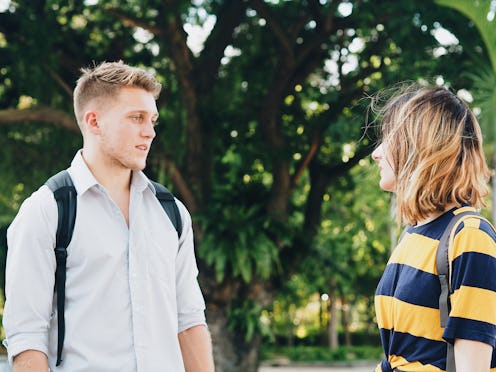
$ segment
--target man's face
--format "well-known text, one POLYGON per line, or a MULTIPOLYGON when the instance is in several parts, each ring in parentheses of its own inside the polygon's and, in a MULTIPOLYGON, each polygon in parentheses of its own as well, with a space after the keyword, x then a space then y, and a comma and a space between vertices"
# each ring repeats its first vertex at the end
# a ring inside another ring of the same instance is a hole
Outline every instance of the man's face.
POLYGON ((115 98, 107 99, 97 111, 97 120, 100 128, 98 146, 105 162, 117 167, 133 170, 142 170, 146 165, 146 160, 152 141, 155 136, 154 126, 158 117, 158 113, 155 100, 152 94, 140 88, 132 87, 123 87, 115 98))

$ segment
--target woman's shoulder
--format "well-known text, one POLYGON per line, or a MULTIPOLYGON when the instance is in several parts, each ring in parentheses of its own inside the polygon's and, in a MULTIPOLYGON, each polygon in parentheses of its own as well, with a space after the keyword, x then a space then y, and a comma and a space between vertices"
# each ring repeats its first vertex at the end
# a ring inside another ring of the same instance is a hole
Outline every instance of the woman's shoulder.
POLYGON ((464 215, 462 219, 455 232, 455 236, 461 232, 468 234, 478 234, 482 233, 489 236, 496 242, 496 231, 494 226, 488 219, 483 216, 473 208, 462 207, 458 209, 455 215, 463 212, 469 212, 469 214, 464 215))
POLYGON ((464 254, 465 253, 477 253, 482 254, 496 258, 496 232, 491 222, 479 214, 478 213, 465 216, 456 228, 453 241, 453 258, 464 254))

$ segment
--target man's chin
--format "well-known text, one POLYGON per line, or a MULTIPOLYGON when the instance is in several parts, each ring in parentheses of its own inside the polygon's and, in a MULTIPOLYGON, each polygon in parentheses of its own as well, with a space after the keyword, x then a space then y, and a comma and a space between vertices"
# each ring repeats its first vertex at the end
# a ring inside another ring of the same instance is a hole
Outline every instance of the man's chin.
POLYGON ((130 170, 135 171, 142 171, 144 170, 146 166, 146 162, 142 162, 144 163, 133 164, 130 166, 130 170))

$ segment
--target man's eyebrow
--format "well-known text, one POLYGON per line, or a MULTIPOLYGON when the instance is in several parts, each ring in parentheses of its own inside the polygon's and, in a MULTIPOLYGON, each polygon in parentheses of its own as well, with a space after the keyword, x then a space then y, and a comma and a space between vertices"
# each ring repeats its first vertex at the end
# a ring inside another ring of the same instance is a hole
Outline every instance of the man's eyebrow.
POLYGON ((141 114, 149 114, 153 117, 158 117, 159 115, 159 113, 158 112, 154 112, 152 113, 146 110, 138 109, 130 109, 128 112, 128 114, 140 113, 141 114))

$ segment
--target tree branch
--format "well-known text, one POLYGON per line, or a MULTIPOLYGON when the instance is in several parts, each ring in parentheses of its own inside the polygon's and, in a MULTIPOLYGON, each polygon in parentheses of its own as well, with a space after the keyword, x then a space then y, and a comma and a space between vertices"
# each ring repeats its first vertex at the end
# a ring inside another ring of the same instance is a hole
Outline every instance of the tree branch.
POLYGON ((47 70, 49 74, 52 78, 62 89, 72 100, 73 94, 73 90, 68 85, 61 77, 60 75, 51 69, 47 69, 47 70))
POLYGON ((290 31, 291 36, 291 40, 296 40, 298 36, 303 28, 312 18, 310 15, 306 14, 299 19, 291 29, 290 31))
MULTIPOLYGON (((298 172, 291 180, 288 160, 282 158, 286 145, 284 136, 281 132, 278 116, 279 109, 284 97, 288 93, 288 89, 295 80, 302 81, 320 64, 325 57, 325 51, 321 50, 320 45, 326 38, 332 30, 332 11, 318 29, 313 35, 313 40, 309 42, 312 46, 302 51, 297 63, 283 54, 285 47, 278 57, 278 65, 272 87, 267 93, 264 106, 260 114, 260 121, 265 141, 272 147, 277 150, 278 155, 272 159, 274 181, 271 190, 270 199, 268 203, 268 210, 272 211, 283 218, 287 211, 287 201, 295 181, 299 176, 298 172), (306 65, 301 64, 306 61, 306 65)), ((308 153, 309 161, 316 153, 308 153)), ((266 9, 265 2, 259 8, 266 9)), ((288 41, 287 36, 284 40, 288 41)))
POLYGON ((193 214, 198 212, 198 206, 196 200, 192 191, 178 167, 176 166, 175 162, 169 159, 164 159, 164 163, 167 174, 170 178, 172 182, 177 189, 188 209, 193 214))
POLYGON ((320 171, 331 175, 330 179, 330 183, 334 180, 347 174, 359 161, 367 156, 372 153, 373 149, 373 144, 368 145, 360 147, 352 158, 350 158, 348 162, 326 167, 321 165, 320 171))
POLYGON ((109 8, 101 7, 102 11, 103 11, 112 16, 122 21, 125 25, 135 27, 139 27, 149 31, 155 35, 159 36, 163 30, 161 28, 152 25, 146 22, 141 19, 137 18, 123 12, 118 9, 114 8, 109 8))
POLYGON ((322 23, 318 24, 318 29, 315 33, 313 38, 306 40, 303 48, 299 49, 296 55, 296 61, 297 65, 304 64, 311 54, 315 52, 326 39, 338 29, 347 27, 351 27, 350 19, 346 18, 342 19, 334 19, 332 12, 324 17, 322 23))
POLYGON ((43 108, 25 109, 21 110, 15 109, 0 110, 0 125, 12 124, 22 122, 43 122, 52 124, 56 126, 64 128, 74 132, 79 132, 79 129, 73 116, 63 111, 41 107, 43 108))
MULTIPOLYGON (((314 239, 318 231, 321 220, 322 210, 323 196, 332 182, 345 175, 362 159, 372 152, 372 145, 359 148, 354 157, 350 159, 347 163, 340 162, 331 166, 325 166, 319 162, 314 158, 309 167, 310 171, 311 188, 307 199, 307 203, 305 207, 305 217, 304 221, 303 232, 295 242, 296 245, 306 244, 314 239)), ((305 250, 294 249, 290 246, 284 246, 280 256, 284 258, 286 264, 285 267, 291 268, 297 266, 294 264, 301 261, 307 253, 305 250)))
POLYGON ((293 176, 291 182, 291 187, 294 188, 297 184, 299 179, 312 160, 316 154, 319 148, 321 141, 321 133, 316 131, 315 131, 313 136, 311 145, 309 150, 305 158, 298 168, 297 172, 293 176))
POLYGON ((285 52, 287 58, 293 59, 293 55, 292 42, 284 30, 276 19, 275 15, 273 15, 266 3, 262 0, 252 0, 248 3, 256 10, 260 17, 265 19, 268 25, 272 30, 280 45, 285 52))
POLYGON ((319 22, 320 24, 322 15, 321 13, 321 9, 324 7, 320 4, 319 0, 307 0, 309 10, 316 19, 318 24, 319 22))
POLYGON ((217 20, 213 29, 206 41, 202 52, 195 65, 201 73, 197 74, 199 91, 202 93, 210 93, 214 81, 218 75, 218 71, 223 57, 225 48, 233 42, 233 31, 240 23, 245 16, 246 10, 246 5, 245 1, 239 0, 230 0, 224 2, 217 14, 217 20))
POLYGON ((211 178, 210 165, 211 159, 205 146, 207 134, 204 128, 201 124, 198 107, 198 93, 196 89, 191 50, 187 47, 187 36, 183 28, 181 16, 178 12, 177 6, 174 2, 165 0, 164 6, 168 14, 162 14, 162 18, 165 18, 161 35, 162 42, 167 45, 175 68, 178 81, 180 88, 181 96, 186 115, 187 147, 185 163, 189 182, 199 209, 206 204, 204 198, 209 194, 210 176, 211 178), (168 13, 173 11, 173 15, 168 13))

